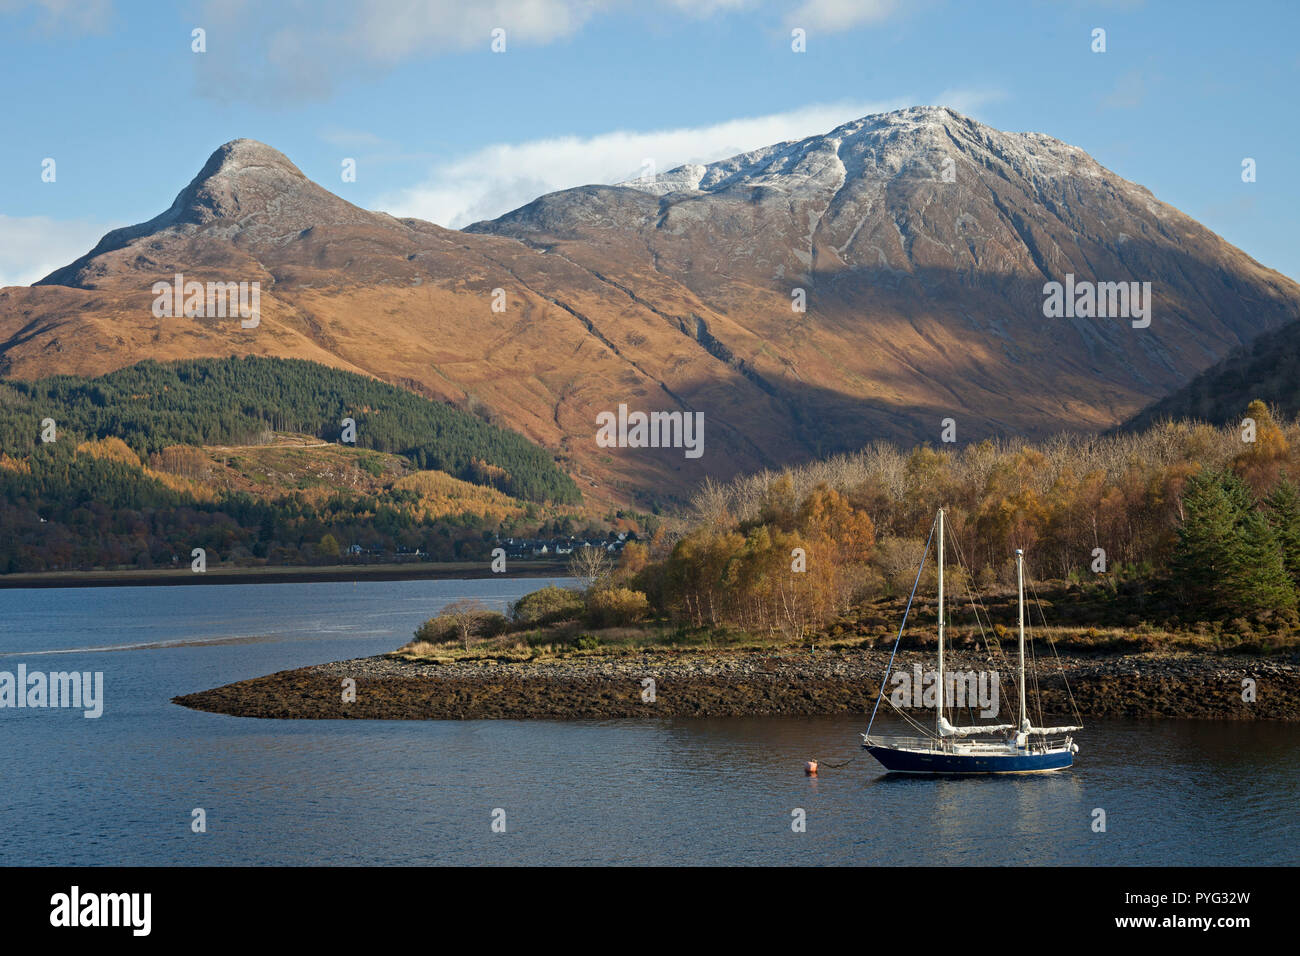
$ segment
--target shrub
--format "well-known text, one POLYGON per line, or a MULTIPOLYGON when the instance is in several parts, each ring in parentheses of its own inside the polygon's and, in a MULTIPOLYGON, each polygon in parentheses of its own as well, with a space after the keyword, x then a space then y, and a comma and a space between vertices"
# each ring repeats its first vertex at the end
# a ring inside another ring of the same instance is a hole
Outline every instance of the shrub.
POLYGON ((447 643, 455 639, 454 626, 450 618, 440 616, 425 621, 414 631, 414 638, 416 642, 424 642, 430 644, 440 644, 447 643))
POLYGON ((489 610, 475 600, 461 600, 448 605, 438 616, 426 621, 417 628, 414 635, 416 642, 427 642, 433 644, 443 644, 459 640, 467 651, 472 638, 498 636, 508 630, 508 621, 501 613, 489 610))
POLYGON ((590 592, 587 597, 587 609, 588 619, 593 626, 600 627, 626 626, 637 622, 645 618, 649 611, 649 602, 644 592, 623 588, 610 588, 590 592))
POLYGON ((564 621, 577 619, 583 613, 584 603, 582 595, 576 591, 555 586, 548 586, 523 596, 510 606, 510 616, 516 624, 529 627, 540 627, 564 621))

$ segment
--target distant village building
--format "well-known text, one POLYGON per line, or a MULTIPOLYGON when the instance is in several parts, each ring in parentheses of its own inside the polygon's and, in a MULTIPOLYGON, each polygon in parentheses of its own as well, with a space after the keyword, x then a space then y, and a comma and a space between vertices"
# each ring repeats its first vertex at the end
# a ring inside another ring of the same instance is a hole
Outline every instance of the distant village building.
POLYGON ((599 548, 613 554, 620 552, 629 542, 638 540, 636 532, 611 532, 605 537, 588 537, 564 536, 533 539, 509 537, 505 539, 495 538, 490 547, 504 549, 507 558, 550 557, 571 556, 575 551, 585 548, 599 548))

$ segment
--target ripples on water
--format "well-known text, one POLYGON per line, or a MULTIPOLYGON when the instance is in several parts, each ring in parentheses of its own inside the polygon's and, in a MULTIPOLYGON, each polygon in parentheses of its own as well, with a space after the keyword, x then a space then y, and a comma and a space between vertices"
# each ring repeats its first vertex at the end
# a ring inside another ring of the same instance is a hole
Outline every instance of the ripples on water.
POLYGON ((305 664, 378 653, 404 643, 416 625, 451 600, 473 596, 497 607, 547 582, 535 579, 63 589, 0 591, 0 669, 104 671, 105 716, 89 721, 74 711, 0 710, 0 864, 410 864, 461 863, 1018 864, 1296 864, 1300 837, 1294 814, 1300 763, 1294 725, 1199 721, 1106 721, 1082 731, 1076 768, 1050 775, 944 780, 887 777, 857 745, 863 717, 550 722, 263 721, 192 712, 169 703, 172 696, 305 664), (801 762, 810 756, 849 766, 806 779, 801 762), (191 809, 206 810, 208 833, 190 833, 191 809), (491 813, 506 810, 507 833, 491 832, 491 813), (1107 833, 1091 831, 1094 807, 1107 813, 1107 833), (806 810, 807 832, 791 832, 794 808, 806 810))

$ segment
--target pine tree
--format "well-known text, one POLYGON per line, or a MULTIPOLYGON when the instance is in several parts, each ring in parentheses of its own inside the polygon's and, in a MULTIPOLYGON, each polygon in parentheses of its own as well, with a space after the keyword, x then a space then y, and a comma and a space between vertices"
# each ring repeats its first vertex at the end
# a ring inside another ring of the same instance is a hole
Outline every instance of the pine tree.
POLYGON ((1284 563, 1293 583, 1300 585, 1300 490, 1288 479, 1283 479, 1274 489, 1267 499, 1268 516, 1282 553, 1284 563))
POLYGON ((1230 578, 1231 584, 1229 596, 1239 613, 1252 614, 1293 611, 1296 607, 1296 591, 1283 559, 1283 554, 1269 522, 1261 512, 1254 511, 1247 515, 1242 524, 1240 545, 1233 559, 1234 566, 1230 578))
POLYGON ((1222 473, 1206 471, 1192 477, 1186 484, 1182 501, 1183 519, 1178 529, 1178 538, 1172 564, 1176 584, 1189 605, 1219 615, 1226 613, 1234 607, 1233 577, 1240 565, 1243 513, 1240 498, 1222 473))
POLYGON ((1254 495, 1249 486, 1242 478, 1235 473, 1230 471, 1213 473, 1217 479, 1233 508, 1238 512, 1239 521, 1254 509, 1256 502, 1254 495))

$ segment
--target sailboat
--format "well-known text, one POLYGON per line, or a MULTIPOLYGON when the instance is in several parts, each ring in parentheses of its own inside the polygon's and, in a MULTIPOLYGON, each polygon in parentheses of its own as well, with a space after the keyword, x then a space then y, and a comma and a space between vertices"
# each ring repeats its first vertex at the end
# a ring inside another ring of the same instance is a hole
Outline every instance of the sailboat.
MULTIPOLYGON (((945 627, 944 584, 944 511, 940 508, 931 535, 937 530, 938 604, 938 695, 934 733, 923 737, 872 736, 875 709, 863 739, 863 747, 889 772, 938 775, 997 774, 1050 772, 1071 767, 1078 748, 1071 735, 1083 726, 1034 727, 1026 707, 1024 557, 1023 549, 1016 549, 1019 618, 1018 695, 1017 721, 1013 724, 954 726, 945 717, 944 637, 945 627)), ((875 705, 877 710, 889 676, 888 668, 875 705)), ((900 640, 906 623, 906 612, 898 636, 900 640)), ((917 576, 918 584, 925 561, 924 555, 917 576)), ((890 668, 895 657, 891 653, 890 668)))

